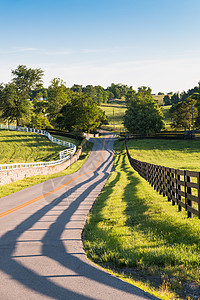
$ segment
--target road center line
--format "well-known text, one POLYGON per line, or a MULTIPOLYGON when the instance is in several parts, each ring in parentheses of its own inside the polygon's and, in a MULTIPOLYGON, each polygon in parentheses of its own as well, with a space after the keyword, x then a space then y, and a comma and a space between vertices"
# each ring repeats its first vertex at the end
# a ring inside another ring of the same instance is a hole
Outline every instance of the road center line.
POLYGON ((104 141, 100 156, 100 157, 96 166, 93 170, 90 171, 77 176, 74 178, 68 181, 62 185, 49 192, 45 193, 45 194, 35 198, 22 204, 15 207, 4 212, 0 213, 0 217, 3 217, 16 211, 27 206, 40 200, 43 199, 48 196, 60 190, 71 183, 72 182, 81 177, 85 175, 93 172, 96 171, 100 164, 102 157, 104 149, 105 143, 105 138, 104 141))

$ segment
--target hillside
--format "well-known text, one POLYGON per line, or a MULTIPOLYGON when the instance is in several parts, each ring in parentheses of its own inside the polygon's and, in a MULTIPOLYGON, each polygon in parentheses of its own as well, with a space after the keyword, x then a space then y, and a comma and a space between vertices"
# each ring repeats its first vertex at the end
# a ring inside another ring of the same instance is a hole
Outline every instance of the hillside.
POLYGON ((67 148, 53 143, 43 136, 36 134, 25 132, 21 132, 5 130, 0 130, 0 163, 3 164, 23 162, 31 162, 48 161, 55 160, 59 158, 59 152, 67 148))
POLYGON ((100 107, 101 109, 105 111, 105 113, 108 118, 109 125, 103 125, 102 128, 104 129, 121 131, 124 129, 123 122, 123 117, 125 113, 126 109, 125 101, 124 100, 116 99, 105 104, 101 104, 100 107))

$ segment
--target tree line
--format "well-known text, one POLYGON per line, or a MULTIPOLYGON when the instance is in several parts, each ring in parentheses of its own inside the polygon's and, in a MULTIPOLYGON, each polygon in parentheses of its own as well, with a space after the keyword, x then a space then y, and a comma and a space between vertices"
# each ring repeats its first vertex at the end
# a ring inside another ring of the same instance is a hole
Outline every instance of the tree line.
MULTIPOLYGON (((170 101, 171 107, 169 110, 169 116, 171 119, 171 127, 177 129, 191 130, 194 129, 200 129, 200 83, 199 81, 198 85, 193 88, 188 90, 187 92, 183 91, 181 94, 177 93, 174 93, 171 97, 170 101)), ((166 100, 165 99, 168 95, 164 97, 164 101, 166 100)))
POLYGON ((1 117, 10 123, 14 121, 18 125, 42 128, 54 127, 71 131, 91 131, 103 124, 107 124, 107 118, 98 105, 114 98, 119 98, 126 97, 127 93, 134 89, 126 85, 113 83, 105 89, 99 85, 96 86, 90 85, 85 86, 74 84, 71 88, 67 87, 64 81, 59 78, 52 79, 48 88, 44 88, 43 83, 43 78, 44 72, 40 69, 36 69, 28 68, 24 65, 19 65, 16 69, 11 71, 12 77, 11 82, 4 84, 0 84, 0 103, 1 117))
MULTIPOLYGON (((159 106, 153 98, 151 89, 147 87, 139 87, 137 91, 126 85, 113 83, 105 89, 99 85, 97 86, 88 85, 84 87, 75 83, 71 88, 67 87, 64 81, 59 78, 52 79, 48 88, 44 88, 43 83, 43 78, 44 72, 40 69, 32 69, 20 64, 15 70, 12 70, 12 78, 11 82, 4 84, 0 84, 0 116, 9 123, 14 122, 18 125, 39 128, 54 128, 81 132, 94 130, 103 124, 107 124, 107 118, 104 111, 98 105, 109 101, 107 100, 125 98, 127 108, 124 118, 124 124, 129 132, 145 135, 160 131, 165 128, 164 118, 159 106)), ((169 111, 170 116, 172 120, 172 127, 179 128, 190 129, 193 124, 196 128, 200 128, 200 82, 199 86, 189 90, 179 95, 179 93, 168 93, 164 98, 169 97, 173 103, 169 111)), ((164 100, 164 104, 168 103, 164 100)))
MULTIPOLYGON (((75 85, 71 88, 66 87, 64 81, 59 78, 54 78, 47 89, 43 87, 43 78, 44 72, 40 69, 36 69, 28 68, 24 65, 20 65, 14 70, 12 70, 12 78, 11 82, 4 84, 0 84, 0 116, 9 123, 14 122, 18 125, 39 128, 48 128, 55 127, 61 129, 66 129, 72 131, 91 131, 103 124, 107 124, 107 118, 104 112, 98 107, 99 96, 94 90, 92 86, 85 87, 85 92, 81 86, 75 85), (96 97, 94 102, 93 97, 96 97)), ((108 99, 113 96, 110 92, 108 99)))

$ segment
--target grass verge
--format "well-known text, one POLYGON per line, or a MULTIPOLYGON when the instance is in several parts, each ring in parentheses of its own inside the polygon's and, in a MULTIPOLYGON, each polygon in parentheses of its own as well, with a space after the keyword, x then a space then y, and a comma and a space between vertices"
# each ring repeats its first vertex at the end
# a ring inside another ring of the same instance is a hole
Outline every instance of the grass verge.
MULTIPOLYGON (((117 141, 115 145, 115 149, 117 153, 115 157, 115 167, 113 172, 109 178, 104 189, 98 198, 88 218, 84 233, 84 245, 86 253, 90 259, 117 274, 121 277, 135 284, 139 287, 163 299, 193 299, 196 295, 200 296, 200 222, 196 217, 189 220, 184 212, 178 213, 177 207, 171 205, 165 198, 160 195, 142 178, 131 168, 125 153, 124 142, 117 141)), ((137 150, 139 154, 145 147, 145 142, 143 146, 138 144, 137 150)), ((187 156, 189 150, 187 150, 184 155, 187 156)), ((151 143, 155 143, 154 139, 151 143)))
POLYGON ((71 174, 79 170, 85 162, 87 159, 92 149, 93 145, 93 143, 89 143, 88 147, 84 150, 78 161, 77 161, 65 170, 61 172, 49 175, 40 176, 40 175, 35 176, 23 179, 13 183, 2 186, 0 186, 0 198, 6 196, 23 189, 32 186, 43 182, 47 180, 66 175, 71 174))

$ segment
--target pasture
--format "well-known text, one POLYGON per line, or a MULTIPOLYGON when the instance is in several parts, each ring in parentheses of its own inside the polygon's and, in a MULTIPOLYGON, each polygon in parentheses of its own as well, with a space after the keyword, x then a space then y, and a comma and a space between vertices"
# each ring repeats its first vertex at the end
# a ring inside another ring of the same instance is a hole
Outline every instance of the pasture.
MULTIPOLYGON (((115 146, 116 153, 115 157, 114 170, 88 218, 84 234, 84 245, 86 252, 90 259, 108 269, 112 272, 163 299, 191 299, 199 289, 200 267, 200 221, 196 217, 188 220, 185 212, 178 212, 177 206, 173 206, 162 196, 158 193, 130 167, 123 142, 116 141, 115 146)), ((200 170, 199 157, 199 142, 181 141, 137 140, 139 141, 129 141, 128 145, 132 157, 152 163, 181 168, 200 170)))
POLYGON ((116 100, 106 104, 101 104, 100 108, 103 110, 108 118, 109 125, 103 125, 102 127, 103 129, 114 130, 120 131, 124 129, 123 121, 123 117, 125 113, 126 108, 125 101, 123 100, 116 100))
MULTIPOLYGON (((42 136, 34 134, 12 131, 0 130, 0 146, 2 141, 4 141, 2 147, 4 147, 4 144, 7 144, 5 151, 9 151, 9 147, 11 148, 10 155, 13 153, 13 157, 14 162, 16 162, 15 158, 16 154, 20 156, 19 162, 23 162, 22 160, 30 162, 30 159, 40 159, 37 157, 41 157, 42 162, 47 158, 53 157, 57 157, 59 151, 63 150, 64 147, 54 144, 46 138, 42 136), (30 154, 32 154, 32 158, 31 158, 24 154, 22 156, 21 149, 22 149, 30 154), (10 142, 5 143, 7 138, 10 138, 10 142), (41 155, 47 153, 46 157, 41 155), (43 152, 39 154, 34 152, 43 152), (15 146, 11 145, 15 142, 15 146), (32 151, 29 149, 31 147, 32 151), (52 154, 52 156, 49 155, 52 154)), ((47 175, 39 175, 23 179, 4 186, 0 186, 0 198, 6 196, 23 189, 33 185, 38 184, 50 179, 70 174, 76 172, 84 163, 89 155, 93 145, 92 143, 89 143, 88 146, 80 157, 78 161, 73 164, 65 170, 58 173, 47 175)), ((56 138, 65 140, 73 143, 77 146, 79 145, 80 141, 63 137, 64 136, 60 136, 54 135, 56 138)), ((7 163, 11 162, 11 156, 7 155, 8 160, 4 160, 7 163)))
MULTIPOLYGON (((5 130, 0 130, 0 164, 7 163, 5 164, 13 163, 28 162, 32 162, 49 161, 59 159, 59 152, 65 149, 65 147, 55 144, 50 141, 45 137, 41 135, 25 132, 21 132, 5 130)), ((74 144, 76 142, 73 140, 74 144)))
POLYGON ((171 130, 171 125, 170 127, 171 123, 171 119, 168 112, 169 112, 169 110, 171 107, 171 105, 167 105, 169 106, 161 106, 161 110, 164 116, 165 126, 166 124, 166 130, 171 130))
MULTIPOLYGON (((102 125, 102 129, 121 131, 124 129, 123 121, 123 117, 127 108, 126 107, 125 100, 116 99, 111 102, 105 104, 101 104, 100 107, 105 113, 108 118, 108 125, 102 125)), ((161 106, 161 110, 164 116, 164 120, 166 125, 166 129, 171 130, 170 123, 171 125, 171 120, 168 114, 168 112, 171 106, 162 106, 162 103, 163 95, 157 95, 159 96, 154 95, 153 97, 161 106)))

